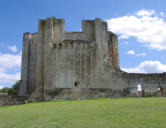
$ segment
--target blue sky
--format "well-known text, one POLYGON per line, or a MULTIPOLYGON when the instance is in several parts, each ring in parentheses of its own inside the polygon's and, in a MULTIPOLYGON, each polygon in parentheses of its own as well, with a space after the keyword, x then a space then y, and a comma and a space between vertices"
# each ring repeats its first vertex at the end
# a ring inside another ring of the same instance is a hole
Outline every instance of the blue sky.
POLYGON ((164 0, 97 0, 32 0, 0 0, 0 88, 6 86, 11 87, 14 82, 20 78, 20 65, 21 61, 22 39, 24 32, 37 32, 38 20, 53 16, 65 19, 66 23, 65 27, 66 31, 80 31, 81 27, 81 19, 93 19, 97 17, 101 18, 108 22, 108 29, 112 31, 118 35, 119 41, 120 65, 122 69, 128 72, 140 72, 144 73, 159 72, 166 72, 166 61, 165 57, 166 51, 166 7, 165 9, 166 1, 164 0))

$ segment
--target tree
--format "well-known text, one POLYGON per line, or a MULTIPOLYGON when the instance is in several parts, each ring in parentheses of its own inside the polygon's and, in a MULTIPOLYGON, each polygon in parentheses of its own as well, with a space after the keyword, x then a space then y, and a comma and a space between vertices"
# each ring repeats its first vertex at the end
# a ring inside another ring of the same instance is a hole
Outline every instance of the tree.
POLYGON ((9 88, 8 93, 10 95, 18 95, 19 88, 21 81, 21 80, 17 81, 12 87, 13 88, 9 88))
POLYGON ((8 93, 9 88, 7 87, 5 87, 1 89, 0 92, 1 93, 8 93))

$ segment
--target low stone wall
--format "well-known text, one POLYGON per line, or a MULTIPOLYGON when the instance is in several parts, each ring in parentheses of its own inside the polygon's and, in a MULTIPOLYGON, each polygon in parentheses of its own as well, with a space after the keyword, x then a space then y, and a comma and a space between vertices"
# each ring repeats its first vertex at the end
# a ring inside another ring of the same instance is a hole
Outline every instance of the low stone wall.
MULTIPOLYGON (((132 97, 136 97, 153 96, 165 96, 159 92, 155 91, 150 93, 145 91, 146 92, 139 92, 132 88, 126 88, 117 90, 101 88, 100 89, 94 88, 86 88, 82 89, 76 88, 78 89, 64 88, 58 88, 54 90, 47 90, 46 93, 47 93, 46 95, 50 97, 45 97, 45 100, 60 99, 70 99, 68 100, 75 99, 86 99, 102 97, 132 97)), ((165 90, 164 89, 164 94, 166 94, 165 90)))
POLYGON ((164 87, 162 91, 154 91, 150 92, 146 90, 140 91, 138 91, 134 88, 125 88, 116 90, 103 88, 74 88, 76 89, 68 88, 55 88, 57 89, 52 89, 48 90, 47 88, 46 93, 47 93, 45 99, 39 99, 32 96, 28 97, 29 96, 24 97, 16 96, 10 96, 4 93, 0 93, 0 106, 12 105, 28 103, 29 102, 38 102, 50 100, 57 99, 69 100, 80 99, 88 99, 102 97, 110 97, 108 98, 115 97, 138 97, 157 96, 166 96, 166 90, 164 87))
POLYGON ((13 105, 20 104, 24 104, 27 100, 29 98, 25 97, 11 96, 7 95, 9 94, 4 93, 0 93, 0 106, 13 105))

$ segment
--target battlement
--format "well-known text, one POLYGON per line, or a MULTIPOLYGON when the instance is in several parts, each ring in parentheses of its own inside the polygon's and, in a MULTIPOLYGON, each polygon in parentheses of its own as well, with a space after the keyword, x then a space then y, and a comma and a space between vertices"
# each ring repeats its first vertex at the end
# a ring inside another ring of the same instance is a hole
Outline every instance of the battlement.
POLYGON ((95 18, 94 20, 82 20, 82 31, 80 32, 69 32, 65 31, 65 20, 63 19, 56 19, 55 17, 51 17, 44 20, 39 20, 38 27, 38 32, 34 33, 30 33, 28 32, 24 33, 24 43, 25 47, 37 47, 41 49, 35 49, 42 52, 38 54, 40 54, 51 50, 48 49, 59 49, 61 46, 61 49, 68 47, 68 46, 73 48, 74 45, 71 44, 79 43, 76 45, 80 47, 86 47, 86 46, 90 47, 90 45, 85 45, 86 43, 88 44, 95 43, 95 44, 100 52, 100 62, 103 63, 106 58, 109 58, 110 63, 114 66, 113 67, 119 68, 119 61, 118 46, 118 42, 117 37, 114 33, 107 30, 107 23, 103 21, 99 18, 95 18))
POLYGON ((106 22, 104 22, 99 18, 94 19, 96 20, 82 20, 82 32, 66 32, 65 29, 65 20, 63 19, 57 19, 54 17, 50 17, 52 18, 48 18, 45 20, 39 20, 39 31, 43 26, 45 29, 49 28, 52 33, 51 38, 55 41, 72 40, 84 40, 91 41, 95 40, 96 37, 95 32, 97 29, 99 27, 101 31, 105 29, 102 28, 106 28, 105 32, 106 30, 107 32, 107 26, 106 22))

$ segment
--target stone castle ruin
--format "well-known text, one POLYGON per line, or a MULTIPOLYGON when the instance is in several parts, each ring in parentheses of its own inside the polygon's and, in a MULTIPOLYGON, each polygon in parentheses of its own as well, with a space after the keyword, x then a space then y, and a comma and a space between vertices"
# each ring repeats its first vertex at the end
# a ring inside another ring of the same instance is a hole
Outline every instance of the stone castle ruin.
POLYGON ((56 19, 54 16, 45 20, 39 20, 38 31, 37 33, 24 33, 23 40, 22 62, 21 77, 21 85, 19 91, 19 96, 25 96, 29 95, 34 98, 42 100, 49 100, 58 98, 67 99, 81 99, 104 96, 105 97, 113 97, 145 95, 166 95, 166 73, 157 74, 137 74, 133 73, 131 74, 120 70, 119 61, 118 45, 118 41, 117 37, 114 33, 107 30, 107 23, 98 18, 94 20, 82 20, 82 32, 66 32, 64 29, 65 21, 62 19, 56 19))

